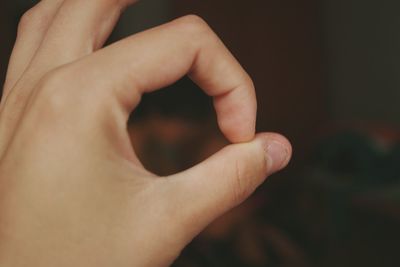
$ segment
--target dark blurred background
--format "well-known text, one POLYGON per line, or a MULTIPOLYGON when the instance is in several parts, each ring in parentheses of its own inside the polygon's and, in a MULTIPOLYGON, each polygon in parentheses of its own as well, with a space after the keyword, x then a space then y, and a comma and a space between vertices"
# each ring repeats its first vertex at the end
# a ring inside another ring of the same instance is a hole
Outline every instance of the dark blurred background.
MULTIPOLYGON (((257 88, 259 106, 258 131, 280 131, 292 141, 294 148, 294 158, 288 169, 268 180, 249 201, 215 222, 188 246, 174 265, 178 267, 214 266, 271 267, 308 266, 337 267, 400 266, 400 149, 399 138, 400 110, 398 103, 400 96, 400 2, 393 0, 368 1, 354 0, 250 0, 244 1, 212 0, 143 0, 127 11, 110 39, 111 42, 185 14, 194 13, 203 17, 218 34, 253 78, 257 88)), ((211 102, 189 79, 183 79, 169 88, 146 96, 132 116, 129 126, 133 144, 147 168, 162 176, 188 168, 228 144, 217 128, 211 102)), ((2 0, 0 4, 0 80, 4 81, 7 63, 15 37, 17 24, 24 11, 35 4, 35 0, 2 0)))

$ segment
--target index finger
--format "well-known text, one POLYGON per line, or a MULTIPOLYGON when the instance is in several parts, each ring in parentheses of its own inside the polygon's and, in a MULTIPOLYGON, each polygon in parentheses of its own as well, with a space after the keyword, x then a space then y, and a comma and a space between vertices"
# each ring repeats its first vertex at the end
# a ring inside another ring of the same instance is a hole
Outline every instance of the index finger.
POLYGON ((134 109, 140 100, 141 94, 153 91, 171 84, 187 74, 209 95, 213 97, 220 129, 231 142, 247 142, 254 138, 257 104, 254 86, 249 76, 229 51, 203 20, 196 16, 190 15, 150 30, 141 33, 116 43, 92 55, 82 62, 97 81, 91 87, 101 88, 105 90, 112 88, 112 92, 129 113, 134 109))

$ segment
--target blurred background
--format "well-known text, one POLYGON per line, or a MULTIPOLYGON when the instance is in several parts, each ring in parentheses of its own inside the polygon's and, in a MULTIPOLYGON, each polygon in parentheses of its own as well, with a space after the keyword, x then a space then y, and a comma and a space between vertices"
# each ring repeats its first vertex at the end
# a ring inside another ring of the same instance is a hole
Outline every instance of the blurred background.
MULTIPOLYGON (((186 14, 195 13, 204 18, 223 40, 253 78, 257 89, 259 106, 257 130, 282 132, 291 140, 294 148, 293 161, 287 170, 270 178, 248 201, 212 224, 188 246, 173 266, 180 267, 214 266, 245 267, 314 267, 400 266, 399 242, 400 238, 400 109, 397 104, 400 99, 400 2, 393 0, 262 0, 233 1, 223 0, 143 0, 125 13, 109 41, 112 42, 186 14)), ((189 79, 183 79, 169 88, 147 95, 132 116, 129 126, 133 144, 145 166, 156 174, 165 175, 185 169, 199 162, 228 143, 218 130, 211 102, 189 79)), ((7 64, 14 40, 18 21, 23 12, 35 4, 35 0, 2 0, 0 4, 0 82, 4 81, 7 64)))

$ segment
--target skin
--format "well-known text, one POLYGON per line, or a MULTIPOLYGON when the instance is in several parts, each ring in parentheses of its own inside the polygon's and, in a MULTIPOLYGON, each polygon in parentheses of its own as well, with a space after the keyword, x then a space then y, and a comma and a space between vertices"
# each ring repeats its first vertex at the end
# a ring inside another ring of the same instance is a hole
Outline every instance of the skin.
POLYGON ((187 16, 150 30, 140 33, 107 47, 102 48, 123 9, 134 2, 123 0, 44 0, 25 14, 20 23, 17 40, 11 58, 0 108, 0 266, 169 266, 185 246, 205 227, 216 218, 242 202, 270 175, 286 166, 291 156, 290 143, 281 135, 270 133, 255 134, 256 98, 253 84, 249 76, 202 19, 193 15, 187 16), (189 75, 203 90, 213 98, 220 128, 231 144, 193 168, 168 177, 159 177, 144 169, 132 148, 126 128, 127 118, 139 103, 142 94, 153 91, 175 82, 185 74, 189 75))

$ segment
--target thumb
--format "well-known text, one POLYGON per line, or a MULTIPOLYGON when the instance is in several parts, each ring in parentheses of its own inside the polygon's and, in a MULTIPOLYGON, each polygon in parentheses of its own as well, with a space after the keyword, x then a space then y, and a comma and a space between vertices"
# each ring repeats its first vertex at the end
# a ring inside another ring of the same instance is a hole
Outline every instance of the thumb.
POLYGON ((186 171, 173 176, 170 181, 173 183, 173 195, 170 199, 179 212, 175 211, 175 215, 181 217, 185 229, 189 231, 193 230, 193 235, 195 235, 216 218, 242 202, 251 195, 258 186, 270 175, 284 168, 289 162, 291 155, 291 147, 287 139, 280 135, 271 133, 266 133, 262 134, 258 134, 252 142, 229 145, 205 161, 194 167, 186 171))

